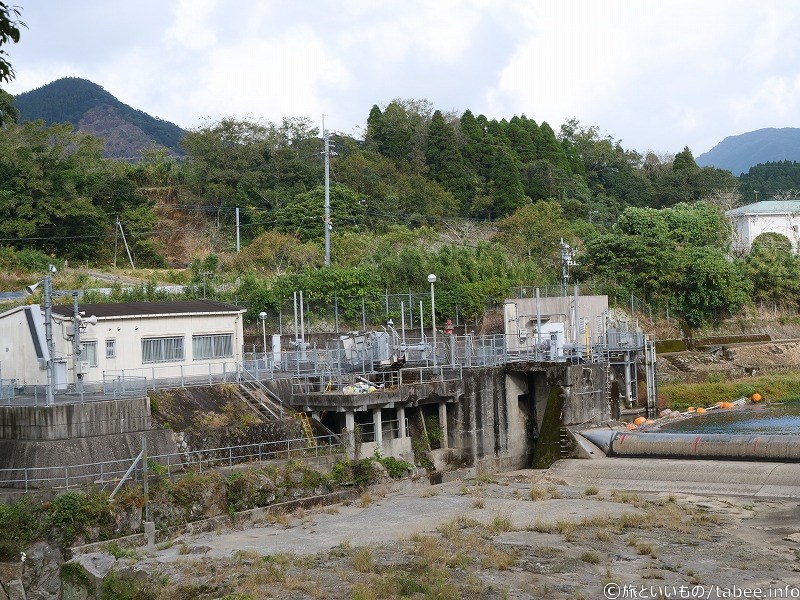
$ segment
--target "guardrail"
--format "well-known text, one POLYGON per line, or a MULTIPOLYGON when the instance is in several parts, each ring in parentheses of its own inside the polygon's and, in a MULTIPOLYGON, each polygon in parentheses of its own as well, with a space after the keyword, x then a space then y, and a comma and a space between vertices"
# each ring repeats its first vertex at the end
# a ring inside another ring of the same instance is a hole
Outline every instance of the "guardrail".
MULTIPOLYGON (((202 473, 204 469, 227 467, 239 464, 271 462, 302 458, 315 459, 323 456, 345 453, 344 443, 336 436, 314 436, 315 444, 310 444, 307 437, 252 444, 148 456, 148 469, 154 474, 171 477, 188 469, 202 473)), ((127 471, 134 459, 126 459, 64 466, 9 469, 0 469, 0 486, 17 488, 25 492, 40 488, 68 489, 90 485, 105 485, 117 482, 127 471)), ((141 469, 137 469, 137 478, 141 473, 141 469)))

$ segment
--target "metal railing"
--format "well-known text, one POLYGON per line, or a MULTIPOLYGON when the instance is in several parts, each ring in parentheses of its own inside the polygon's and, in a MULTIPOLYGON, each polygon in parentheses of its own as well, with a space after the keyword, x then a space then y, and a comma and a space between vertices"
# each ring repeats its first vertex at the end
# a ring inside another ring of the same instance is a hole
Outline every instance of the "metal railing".
POLYGON ((218 383, 238 382, 240 374, 241 365, 233 360, 225 362, 155 366, 151 367, 105 371, 102 379, 119 377, 124 380, 147 379, 147 388, 152 390, 212 385, 218 383))
POLYGON ((418 367, 406 367, 400 371, 400 385, 406 385, 422 383, 435 383, 444 382, 461 381, 463 377, 462 365, 440 365, 442 366, 418 367))
MULTIPOLYGON (((382 437, 384 440, 389 439, 398 439, 400 431, 400 423, 399 419, 392 419, 390 420, 382 420, 382 437)), ((375 422, 357 423, 359 439, 360 442, 375 442, 375 422)), ((409 428, 409 420, 407 416, 404 420, 405 424, 405 430, 408 436, 409 428)))
POLYGON ((14 400, 15 396, 15 391, 16 379, 0 379, 0 401, 5 401, 10 402, 14 400))
MULTIPOLYGON (((314 436, 315 444, 310 444, 307 437, 268 442, 148 456, 148 468, 153 474, 171 477, 188 469, 201 473, 205 470, 248 463, 262 463, 298 459, 315 459, 322 456, 340 454, 345 451, 344 444, 337 436, 314 436)), ((33 488, 61 488, 68 489, 90 485, 104 485, 117 482, 126 472, 134 459, 126 459, 52 467, 38 467, 11 469, 0 469, 0 486, 18 488, 26 492, 33 488)), ((136 477, 142 472, 140 468, 136 477)))
POLYGON ((103 394, 112 398, 129 397, 140 397, 146 394, 148 388, 146 377, 126 375, 116 375, 106 371, 103 375, 103 394))
POLYGON ((296 376, 292 377, 292 393, 300 395, 313 395, 329 393, 344 394, 357 394, 374 392, 394 388, 401 384, 398 371, 383 371, 385 372, 351 373, 344 373, 328 372, 296 376))

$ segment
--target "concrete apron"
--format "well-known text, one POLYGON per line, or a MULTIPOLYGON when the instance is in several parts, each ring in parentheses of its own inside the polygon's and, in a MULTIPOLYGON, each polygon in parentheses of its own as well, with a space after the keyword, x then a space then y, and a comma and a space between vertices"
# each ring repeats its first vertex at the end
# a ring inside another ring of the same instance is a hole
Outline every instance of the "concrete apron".
POLYGON ((575 487, 594 486, 602 489, 650 492, 670 492, 694 494, 712 494, 772 498, 800 498, 800 464, 795 463, 641 458, 605 457, 592 460, 580 459, 568 459, 557 461, 546 474, 551 478, 575 487))

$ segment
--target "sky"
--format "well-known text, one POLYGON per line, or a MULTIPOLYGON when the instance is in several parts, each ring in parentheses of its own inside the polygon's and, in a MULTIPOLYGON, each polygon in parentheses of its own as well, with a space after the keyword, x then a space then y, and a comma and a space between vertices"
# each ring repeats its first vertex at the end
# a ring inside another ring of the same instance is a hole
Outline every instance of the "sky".
POLYGON ((436 109, 461 115, 466 109, 498 119, 521 115, 549 123, 557 133, 561 124, 571 117, 621 141, 626 149, 672 154, 688 146, 696 157, 727 137, 766 127, 799 127, 800 117, 800 2, 793 0, 336 0, 139 0, 130 3, 117 0, 13 0, 27 26, 18 44, 5 47, 17 78, 4 89, 15 95, 66 76, 84 77, 100 85, 124 103, 190 130, 226 117, 277 122, 285 116, 306 117, 333 130, 361 137, 370 108, 399 98, 428 100, 436 109))

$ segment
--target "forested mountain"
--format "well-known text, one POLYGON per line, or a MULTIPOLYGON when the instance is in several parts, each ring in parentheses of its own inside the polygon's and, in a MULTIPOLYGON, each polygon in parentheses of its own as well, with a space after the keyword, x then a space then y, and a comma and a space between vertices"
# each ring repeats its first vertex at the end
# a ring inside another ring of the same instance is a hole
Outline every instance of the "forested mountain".
POLYGON ((105 140, 104 156, 121 159, 138 159, 142 150, 154 144, 165 147, 172 153, 180 156, 183 152, 179 144, 185 132, 175 124, 152 117, 121 102, 100 86, 90 81, 72 76, 57 80, 39 88, 16 96, 14 103, 20 114, 19 122, 42 120, 48 125, 58 123, 69 122, 78 130, 105 140))
POLYGON ((800 128, 766 128, 734 136, 729 136, 709 151, 697 157, 697 164, 703 166, 711 166, 728 170, 737 175, 747 172, 752 166, 763 163, 779 161, 795 161, 800 160, 800 128))

